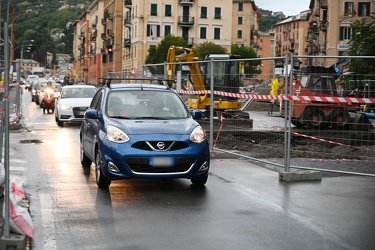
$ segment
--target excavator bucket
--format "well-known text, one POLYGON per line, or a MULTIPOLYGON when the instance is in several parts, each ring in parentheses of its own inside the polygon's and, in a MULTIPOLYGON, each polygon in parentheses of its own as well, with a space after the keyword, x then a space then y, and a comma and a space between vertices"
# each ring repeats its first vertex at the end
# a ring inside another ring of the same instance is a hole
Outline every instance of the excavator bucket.
POLYGON ((361 113, 356 113, 352 118, 350 129, 352 130, 363 131, 367 131, 374 130, 375 128, 373 124, 365 114, 361 113))

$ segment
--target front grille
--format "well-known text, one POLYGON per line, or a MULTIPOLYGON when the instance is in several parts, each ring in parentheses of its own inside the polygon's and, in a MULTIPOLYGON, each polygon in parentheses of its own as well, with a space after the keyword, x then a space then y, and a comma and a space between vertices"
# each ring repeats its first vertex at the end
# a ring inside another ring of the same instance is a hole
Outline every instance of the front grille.
POLYGON ((191 157, 178 157, 174 158, 174 163, 176 164, 172 167, 151 167, 149 164, 150 158, 148 157, 127 157, 125 160, 128 165, 133 172, 144 173, 175 173, 186 172, 191 166, 195 161, 195 158, 191 157))
POLYGON ((147 141, 149 142, 144 141, 140 141, 133 144, 132 147, 135 148, 148 151, 153 151, 157 150, 164 151, 171 151, 183 149, 188 147, 188 146, 185 142, 179 141, 147 141), (165 145, 164 150, 159 149, 157 145, 159 142, 163 142, 165 145))
POLYGON ((84 114, 84 113, 88 107, 74 107, 73 109, 73 113, 75 118, 83 118, 84 114))

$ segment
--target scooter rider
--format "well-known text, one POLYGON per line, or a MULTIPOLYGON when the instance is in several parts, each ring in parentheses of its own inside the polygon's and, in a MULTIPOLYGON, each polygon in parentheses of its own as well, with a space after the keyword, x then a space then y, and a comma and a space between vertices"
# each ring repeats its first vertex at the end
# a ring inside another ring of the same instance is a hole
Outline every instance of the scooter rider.
POLYGON ((53 114, 54 110, 54 106, 55 96, 54 98, 55 89, 53 88, 52 83, 53 82, 49 81, 47 82, 47 86, 43 88, 44 95, 41 105, 42 109, 43 107, 43 112, 44 114, 47 108, 48 114, 50 109, 51 109, 53 114))
POLYGON ((52 85, 52 83, 53 82, 49 81, 48 80, 47 85, 43 90, 44 93, 49 93, 47 92, 52 91, 54 94, 55 90, 52 85))

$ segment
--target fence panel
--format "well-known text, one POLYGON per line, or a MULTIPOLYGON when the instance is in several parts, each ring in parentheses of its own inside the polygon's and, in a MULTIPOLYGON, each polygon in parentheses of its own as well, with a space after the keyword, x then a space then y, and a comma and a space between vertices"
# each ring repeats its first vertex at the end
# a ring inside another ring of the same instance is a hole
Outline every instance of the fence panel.
MULTIPOLYGON (((244 156, 257 159, 278 158, 280 163, 288 164, 289 158, 342 159, 375 162, 374 132, 375 96, 374 57, 346 57, 326 58, 294 56, 295 57, 219 60, 212 62, 175 63, 181 71, 181 77, 177 77, 176 71, 168 77, 175 79, 175 88, 191 109, 199 109, 206 115, 199 121, 206 130, 211 141, 213 157, 235 157, 244 156), (331 60, 337 62, 328 67, 323 65, 331 60), (238 110, 229 106, 238 102, 238 110), (313 66, 303 67, 307 63, 312 63, 313 66), (213 101, 215 109, 209 110, 213 101)), ((153 77, 156 71, 148 70, 153 77)), ((165 67, 163 72, 160 68, 159 73, 166 72, 165 67)), ((145 65, 146 70, 151 68, 145 65)))

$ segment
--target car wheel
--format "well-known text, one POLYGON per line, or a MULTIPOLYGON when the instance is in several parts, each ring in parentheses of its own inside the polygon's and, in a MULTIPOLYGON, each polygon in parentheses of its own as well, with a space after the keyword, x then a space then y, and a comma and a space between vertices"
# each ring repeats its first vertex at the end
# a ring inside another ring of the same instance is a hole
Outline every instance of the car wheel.
POLYGON ((63 122, 59 120, 57 112, 55 113, 56 115, 55 116, 55 120, 57 124, 59 127, 63 127, 63 122))
POLYGON ((96 182, 99 188, 107 188, 110 186, 111 182, 111 180, 104 176, 102 171, 101 158, 101 154, 99 150, 97 150, 96 157, 95 172, 96 178, 96 182))
POLYGON ((91 167, 89 166, 93 163, 92 162, 86 155, 84 151, 83 143, 81 139, 80 146, 80 157, 81 165, 84 167, 91 167))
POLYGON ((198 186, 204 186, 206 183, 208 179, 208 174, 202 177, 198 177, 194 178, 191 179, 192 184, 198 186))

